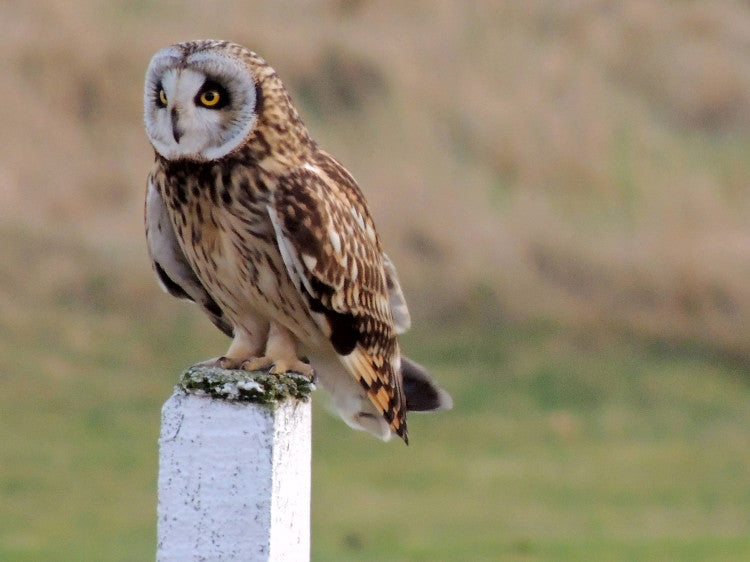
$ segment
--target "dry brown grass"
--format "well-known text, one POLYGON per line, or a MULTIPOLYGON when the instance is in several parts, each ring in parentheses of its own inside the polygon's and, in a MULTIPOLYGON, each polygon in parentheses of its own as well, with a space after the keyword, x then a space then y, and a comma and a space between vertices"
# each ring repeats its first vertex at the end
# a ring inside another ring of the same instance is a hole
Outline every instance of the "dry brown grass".
MULTIPOLYGON (((625 331, 671 342, 688 342, 750 359, 750 201, 747 195, 750 110, 750 8, 739 2, 439 2, 379 3, 366 0, 299 2, 99 2, 87 0, 68 5, 50 1, 0 4, 0 30, 4 51, 0 84, 0 219, 6 223, 79 240, 90 249, 116 255, 136 284, 150 278, 141 229, 142 193, 151 155, 141 124, 141 79, 151 53, 168 43, 200 37, 222 37, 246 44, 267 57, 290 86, 314 135, 355 173, 368 196, 390 253, 395 257, 416 313, 423 316, 479 300, 496 300, 504 318, 549 317, 587 329, 625 331)), ((71 273, 52 263, 47 278, 71 273)))

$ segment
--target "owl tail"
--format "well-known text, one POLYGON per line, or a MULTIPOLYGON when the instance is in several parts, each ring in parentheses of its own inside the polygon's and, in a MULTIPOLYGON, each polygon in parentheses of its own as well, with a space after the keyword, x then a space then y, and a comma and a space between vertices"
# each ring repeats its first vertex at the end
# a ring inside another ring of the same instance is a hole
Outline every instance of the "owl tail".
MULTIPOLYGON (((394 436, 388 423, 368 398, 367 393, 362 387, 344 368, 340 362, 325 356, 318 356, 311 352, 313 362, 320 382, 327 391, 331 399, 330 404, 348 425, 356 429, 364 430, 386 441, 394 436)), ((402 388, 406 395, 407 411, 424 411, 447 410, 452 407, 452 400, 449 394, 437 386, 425 369, 407 358, 401 357, 401 364, 403 383, 402 388)))
POLYGON ((448 410, 452 408, 453 401, 450 395, 437 384, 422 366, 403 356, 401 360, 401 370, 403 382, 403 390, 405 394, 407 411, 431 411, 448 410))

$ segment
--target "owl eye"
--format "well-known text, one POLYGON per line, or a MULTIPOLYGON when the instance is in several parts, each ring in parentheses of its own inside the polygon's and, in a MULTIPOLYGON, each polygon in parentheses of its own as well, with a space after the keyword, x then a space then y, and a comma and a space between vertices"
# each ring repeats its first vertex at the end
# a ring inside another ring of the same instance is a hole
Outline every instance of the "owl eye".
POLYGON ((161 107, 166 107, 168 102, 168 101, 165 90, 162 88, 160 88, 158 94, 158 100, 161 107))
POLYGON ((206 107, 213 107, 217 105, 221 99, 220 93, 216 90, 209 90, 204 92, 200 95, 199 100, 202 105, 206 107))
POLYGON ((203 85, 194 99, 194 103, 199 106, 210 109, 220 109, 226 106, 230 103, 229 95, 226 89, 216 81, 209 79, 203 85))

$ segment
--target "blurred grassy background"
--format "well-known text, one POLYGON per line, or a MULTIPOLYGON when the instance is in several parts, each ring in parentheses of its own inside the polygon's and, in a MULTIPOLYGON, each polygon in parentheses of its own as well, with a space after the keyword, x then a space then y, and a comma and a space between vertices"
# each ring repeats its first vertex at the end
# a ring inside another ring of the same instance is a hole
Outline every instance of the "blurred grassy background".
POLYGON ((228 343, 197 311, 160 293, 149 267, 141 223, 145 178, 153 157, 141 125, 142 76, 152 52, 170 43, 207 36, 235 40, 261 53, 284 78, 314 136, 352 171, 367 195, 387 248, 398 266, 416 325, 403 341, 410 355, 429 366, 455 397, 456 408, 448 414, 410 417, 411 446, 380 444, 325 413, 317 396, 314 424, 313 558, 317 560, 736 560, 750 557, 750 378, 750 7, 738 1, 404 2, 341 0, 255 2, 54 1, 0 2, 0 96, 0 358, 0 560, 148 560, 154 555, 158 411, 183 367, 222 352, 228 343))

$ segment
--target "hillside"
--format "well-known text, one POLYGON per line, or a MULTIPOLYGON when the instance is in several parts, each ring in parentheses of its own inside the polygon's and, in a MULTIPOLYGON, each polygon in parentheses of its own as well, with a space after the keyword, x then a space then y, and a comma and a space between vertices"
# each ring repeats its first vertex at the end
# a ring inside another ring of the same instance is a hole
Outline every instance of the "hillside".
POLYGON ((143 184, 151 156, 141 125, 142 74, 152 52, 169 43, 199 36, 221 36, 249 45, 267 58, 287 82, 316 138, 354 172, 368 197, 390 253, 394 255, 418 314, 440 313, 441 306, 462 306, 467 293, 493 300, 508 318, 553 317, 566 323, 700 345, 747 358, 750 245, 746 188, 750 82, 750 65, 743 55, 750 18, 741 3, 580 2, 558 9, 544 3, 474 4, 416 2, 384 9, 371 2, 276 2, 250 8, 230 3, 209 6, 190 2, 177 11, 162 3, 88 2, 63 7, 53 2, 4 6, 1 27, 7 45, 2 93, 11 103, 0 108, 4 136, 0 149, 1 216, 6 224, 72 232, 96 246, 132 252, 138 263, 128 275, 150 276, 140 251, 143 184))

